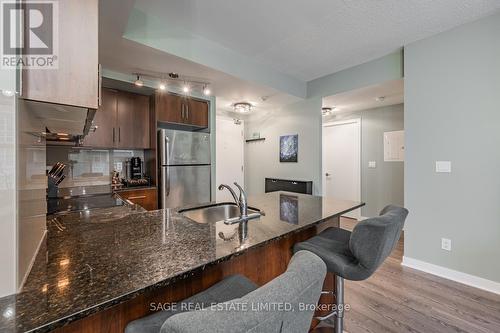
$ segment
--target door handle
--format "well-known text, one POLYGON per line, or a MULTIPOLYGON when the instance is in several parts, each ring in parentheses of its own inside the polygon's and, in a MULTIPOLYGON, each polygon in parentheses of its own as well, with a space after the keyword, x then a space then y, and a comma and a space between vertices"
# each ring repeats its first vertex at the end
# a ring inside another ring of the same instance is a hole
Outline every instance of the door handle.
POLYGON ((167 166, 165 167, 165 171, 166 189, 166 196, 169 196, 170 190, 170 179, 168 162, 169 154, 169 139, 166 135, 165 139, 166 149, 166 158, 167 166))
POLYGON ((102 106, 102 66, 100 63, 98 66, 98 106, 102 106))

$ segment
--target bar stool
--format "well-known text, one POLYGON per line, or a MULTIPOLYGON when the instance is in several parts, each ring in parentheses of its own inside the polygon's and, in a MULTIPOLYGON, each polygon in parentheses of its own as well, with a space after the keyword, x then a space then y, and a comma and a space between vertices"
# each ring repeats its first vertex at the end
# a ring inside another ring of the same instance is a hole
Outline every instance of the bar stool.
POLYGON ((380 216, 364 220, 358 223, 351 232, 338 228, 329 228, 308 240, 294 245, 294 252, 305 250, 315 253, 325 262, 328 271, 336 275, 335 311, 323 317, 317 317, 321 322, 335 315, 335 333, 343 333, 344 303, 344 279, 356 281, 364 280, 371 276, 391 253, 398 241, 408 213, 408 209, 390 205, 381 210, 380 216))

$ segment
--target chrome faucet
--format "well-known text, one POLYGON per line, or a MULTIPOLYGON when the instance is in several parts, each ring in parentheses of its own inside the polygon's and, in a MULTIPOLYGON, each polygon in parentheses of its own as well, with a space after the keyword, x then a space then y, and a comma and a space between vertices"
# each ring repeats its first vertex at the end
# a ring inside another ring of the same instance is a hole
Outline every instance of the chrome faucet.
POLYGON ((240 192, 239 194, 238 205, 240 209, 240 214, 242 218, 246 218, 248 215, 248 205, 246 192, 243 189, 237 182, 234 182, 234 185, 238 188, 240 192))
POLYGON ((239 189, 239 198, 233 189, 229 185, 223 184, 219 185, 218 189, 222 191, 225 187, 231 194, 235 202, 239 209, 240 213, 240 217, 235 219, 233 218, 225 221, 226 224, 231 224, 243 221, 250 219, 256 218, 263 214, 262 212, 255 214, 248 215, 248 209, 247 194, 240 185, 235 182, 234 181, 234 185, 239 189))
POLYGON ((236 194, 232 188, 228 185, 224 184, 220 184, 222 185, 219 185, 218 190, 221 191, 225 188, 230 192, 233 197, 233 198, 235 202, 238 206, 239 208, 239 200, 236 194))

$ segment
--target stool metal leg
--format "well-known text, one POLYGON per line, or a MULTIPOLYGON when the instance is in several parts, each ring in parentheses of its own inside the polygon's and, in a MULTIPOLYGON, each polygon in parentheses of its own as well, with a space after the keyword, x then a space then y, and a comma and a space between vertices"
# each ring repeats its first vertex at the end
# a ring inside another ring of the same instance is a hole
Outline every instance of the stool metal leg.
POLYGON ((336 293, 335 298, 336 310, 337 314, 335 318, 335 332, 338 333, 342 333, 343 331, 344 308, 344 278, 340 277, 341 276, 336 276, 336 293))
MULTIPOLYGON (((336 290, 334 294, 335 300, 335 310, 325 316, 319 317, 315 317, 322 322, 329 318, 334 317, 334 329, 335 333, 343 333, 344 305, 344 278, 340 277, 341 276, 336 276, 336 280, 335 284, 336 286, 336 290)), ((325 323, 320 323, 318 327, 330 327, 331 329, 331 324, 325 323)), ((322 294, 329 294, 334 292, 328 291, 323 291, 322 294)))

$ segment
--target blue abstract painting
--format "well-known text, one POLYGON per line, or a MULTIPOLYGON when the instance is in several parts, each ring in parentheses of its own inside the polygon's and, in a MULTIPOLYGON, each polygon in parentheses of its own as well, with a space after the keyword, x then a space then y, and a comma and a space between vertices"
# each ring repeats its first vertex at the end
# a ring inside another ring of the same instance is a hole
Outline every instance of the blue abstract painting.
POLYGON ((280 137, 280 162, 298 162, 298 135, 287 135, 280 137))

